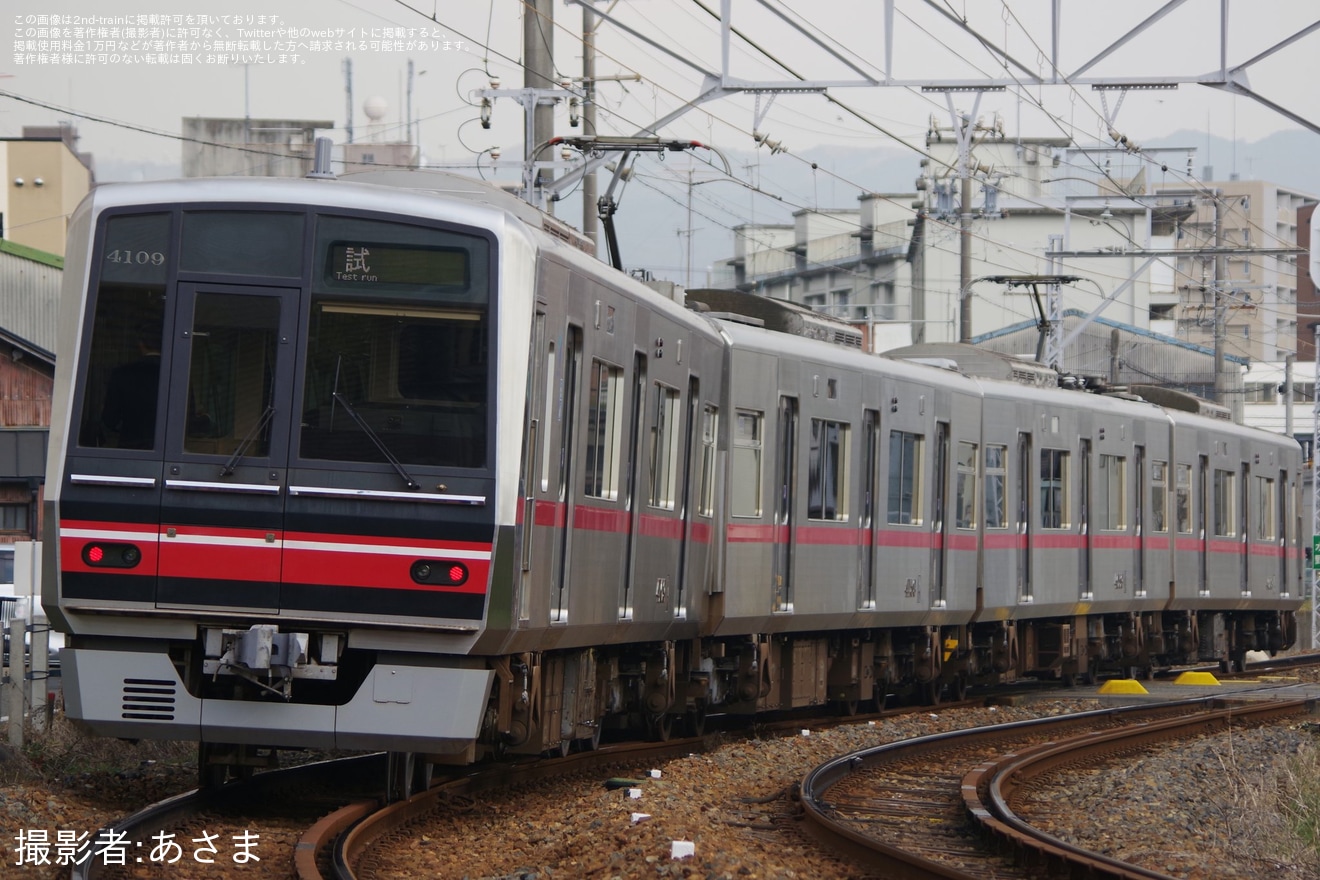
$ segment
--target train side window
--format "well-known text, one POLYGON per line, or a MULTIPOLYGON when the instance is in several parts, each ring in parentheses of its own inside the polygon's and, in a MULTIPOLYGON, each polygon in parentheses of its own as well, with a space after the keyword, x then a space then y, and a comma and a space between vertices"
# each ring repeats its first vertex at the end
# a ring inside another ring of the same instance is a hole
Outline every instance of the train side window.
POLYGON ((623 421, 622 417, 624 384, 623 369, 593 359, 591 371, 587 413, 586 483, 584 492, 588 496, 610 500, 618 498, 623 421))
POLYGON ((105 220, 100 255, 93 334, 86 363, 81 425, 78 432, 79 445, 85 447, 148 450, 155 446, 160 389, 166 282, 168 269, 166 255, 170 249, 171 217, 167 214, 117 215, 105 220))
POLYGON ((848 439, 849 425, 839 422, 812 418, 808 467, 808 518, 819 520, 846 521, 848 517, 847 498, 849 481, 847 477, 848 439))
POLYGON ((707 403, 702 410, 702 433, 701 464, 698 513, 706 518, 714 515, 716 447, 718 433, 718 407, 707 403))
POLYGON ((735 416, 735 428, 733 440, 733 453, 731 486, 732 492, 731 512, 733 516, 748 517, 760 517, 762 512, 762 436, 764 415, 761 411, 737 409, 735 416))
POLYGON ((978 444, 961 441, 957 445, 957 460, 955 524, 957 528, 974 529, 977 525, 977 472, 978 444))
POLYGON ((544 374, 546 387, 544 398, 545 408, 542 433, 543 441, 541 472, 541 492, 548 492, 550 488, 549 464, 552 447, 552 424, 553 426, 556 380, 556 356, 555 341, 549 341, 544 374))
POLYGON ((1277 537, 1275 518, 1276 505, 1275 498, 1275 480, 1265 477, 1255 478, 1256 514, 1254 518, 1256 527, 1254 536, 1256 540, 1271 540, 1277 537))
POLYGON ((1070 526, 1070 516, 1068 488, 1070 484, 1070 465, 1069 454, 1066 450, 1050 449, 1042 449, 1041 454, 1040 486, 1041 498, 1041 527, 1049 529, 1062 529, 1070 526))
POLYGON ((1107 530, 1122 530, 1127 528, 1126 514, 1127 502, 1126 457, 1103 454, 1099 456, 1098 465, 1100 472, 1099 491, 1093 501, 1096 507, 1094 521, 1099 528, 1107 530))
POLYGON ((1150 520, 1151 530, 1155 532, 1168 532, 1168 507, 1167 462, 1157 460, 1152 462, 1151 475, 1151 489, 1150 520))
POLYGON ((1212 495, 1214 535, 1220 537, 1231 537, 1236 535, 1235 513, 1236 509, 1236 474, 1229 470, 1215 469, 1213 474, 1212 495))
POLYGON ((650 496, 649 505, 654 508, 671 510, 675 508, 678 480, 678 457, 680 430, 680 395, 678 390, 656 382, 656 407, 651 429, 650 458, 650 496))
POLYGON ((990 528, 1004 528, 1008 526, 1006 513, 1007 509, 1006 491, 1007 487, 1007 447, 1003 445, 987 445, 985 449, 985 527, 990 528))
POLYGON ((921 525, 923 500, 921 490, 922 485, 921 474, 924 449, 924 436, 901 431, 890 431, 887 523, 921 525))
POLYGON ((1193 531, 1192 511, 1193 507, 1192 498, 1192 464, 1175 464, 1175 508, 1177 532, 1190 535, 1193 531))

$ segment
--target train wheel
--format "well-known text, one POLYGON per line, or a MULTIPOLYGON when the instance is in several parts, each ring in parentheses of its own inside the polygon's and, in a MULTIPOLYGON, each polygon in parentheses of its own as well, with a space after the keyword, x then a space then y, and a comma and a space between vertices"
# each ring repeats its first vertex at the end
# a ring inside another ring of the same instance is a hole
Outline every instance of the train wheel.
POLYGON ((650 738, 655 741, 666 742, 672 737, 673 716, 666 713, 655 715, 648 714, 646 725, 650 738))
POLYGON ((596 721, 592 728, 592 732, 590 736, 583 739, 582 742, 584 748, 589 751, 594 751, 600 748, 604 721, 603 717, 596 721))
POLYGON ((859 707, 859 701, 855 699, 849 700, 840 700, 834 701, 836 709, 841 716, 850 717, 857 714, 859 707))
POLYGON ((943 691, 943 684, 937 680, 921 684, 921 698, 923 705, 930 706, 934 706, 939 705, 942 699, 943 691))
POLYGON ((406 800, 416 793, 425 790, 431 785, 432 765, 412 752, 389 752, 387 756, 387 799, 391 802, 406 800))
POLYGON ((697 737, 703 736, 706 728, 707 714, 707 705, 704 699, 696 702, 694 706, 686 711, 684 718, 686 731, 689 735, 697 737))
POLYGON ((960 702, 965 700, 967 695, 967 679, 966 675, 959 673, 949 685, 952 700, 956 702, 960 702))

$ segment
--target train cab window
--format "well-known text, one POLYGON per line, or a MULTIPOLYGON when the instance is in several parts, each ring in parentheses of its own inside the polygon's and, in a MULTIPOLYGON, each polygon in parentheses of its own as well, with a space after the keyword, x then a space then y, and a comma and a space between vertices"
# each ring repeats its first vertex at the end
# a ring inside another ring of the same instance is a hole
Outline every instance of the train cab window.
POLYGON ((957 461, 955 523, 957 528, 974 529, 977 525, 977 470, 978 448, 977 444, 960 441, 957 445, 957 461))
POLYGON ((81 424, 77 432, 79 446, 139 450, 153 449, 158 435, 156 418, 160 396, 162 351, 171 222, 169 214, 115 215, 104 220, 95 279, 95 315, 86 364, 81 424))
POLYGON ((738 517, 760 517, 762 513, 762 436, 764 416, 762 412, 739 409, 735 415, 732 462, 731 495, 731 514, 738 517))
POLYGON ((698 501, 698 511, 701 516, 710 517, 714 515, 715 499, 715 474, 718 428, 718 407, 707 403, 702 410, 701 466, 698 501))
POLYGON ((183 216, 179 267, 181 271, 214 274, 299 278, 302 272, 304 215, 299 214, 244 211, 186 211, 183 216))
POLYGON ((322 216, 316 219, 315 258, 306 357, 299 454, 305 459, 383 464, 382 445, 404 465, 474 468, 487 466, 490 345, 490 243, 482 237, 427 227, 350 217, 322 216))
POLYGON ((848 424, 812 418, 808 466, 808 518, 818 520, 846 521, 848 517, 847 505, 848 483, 846 468, 848 457, 848 424))
POLYGON ((678 390, 656 383, 655 408, 650 437, 649 505, 654 508, 671 510, 675 507, 678 483, 678 462, 680 430, 680 395, 678 390))
POLYGON ((1265 477, 1255 477, 1255 510, 1254 517, 1255 533, 1253 537, 1257 540, 1272 540, 1278 536, 1275 519, 1276 513, 1275 480, 1265 477))
POLYGON ((1127 528, 1126 518, 1127 496, 1126 457, 1103 454, 1098 457, 1099 477, 1098 491, 1094 495, 1092 501, 1095 507, 1092 518, 1098 528, 1106 530, 1122 530, 1127 528))
POLYGON ((1040 486, 1041 498, 1041 528, 1058 529, 1067 528, 1071 525, 1068 488, 1070 484, 1070 467, 1069 452, 1062 450, 1044 448, 1041 452, 1040 486))
POLYGON ((1237 535, 1236 515, 1236 474, 1232 471, 1216 468, 1213 475, 1212 494, 1212 504, 1214 535, 1220 537, 1231 537, 1237 535))
POLYGON ((1008 526, 1006 493, 1007 487, 1007 447, 1003 445, 987 445, 984 453, 985 471, 985 528, 1004 528, 1008 526))
POLYGON ((1157 460, 1152 462, 1151 475, 1150 527, 1153 532, 1168 532, 1168 490, 1167 481, 1168 467, 1166 462, 1157 460))
POLYGON ((1177 532, 1183 534, 1191 534, 1193 530, 1192 509, 1192 466, 1188 464, 1175 464, 1175 471, 1176 482, 1175 487, 1175 511, 1177 532))
POLYGON ((924 447, 924 436, 912 433, 899 431, 890 431, 887 522, 891 524, 905 524, 918 525, 922 523, 923 505, 921 476, 924 447))
POLYGON ((591 369, 587 413, 585 470, 586 474, 585 495, 614 501, 618 495, 623 428, 623 395, 625 386, 622 368, 606 364, 598 360, 593 360, 591 369))

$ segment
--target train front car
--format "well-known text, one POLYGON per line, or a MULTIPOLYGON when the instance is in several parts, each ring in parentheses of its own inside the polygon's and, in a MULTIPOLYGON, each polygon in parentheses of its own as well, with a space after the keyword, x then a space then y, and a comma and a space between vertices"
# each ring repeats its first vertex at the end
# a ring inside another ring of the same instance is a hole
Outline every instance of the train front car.
MULTIPOLYGON (((478 735, 494 673, 467 654, 483 630, 497 529, 497 387, 525 388, 525 367, 515 355, 502 365, 500 340, 527 338, 527 308, 499 308, 501 232, 506 214, 475 204, 343 181, 179 181, 98 188, 74 216, 64 298, 46 521, 45 605, 71 639, 63 658, 67 713, 105 736, 200 741, 205 766, 244 765, 258 746, 313 746, 463 754, 478 735)), ((502 406, 516 423, 523 412, 522 394, 502 406)), ((525 235, 509 249, 532 265, 525 235)), ((516 463, 521 437, 516 429, 505 440, 516 463)))

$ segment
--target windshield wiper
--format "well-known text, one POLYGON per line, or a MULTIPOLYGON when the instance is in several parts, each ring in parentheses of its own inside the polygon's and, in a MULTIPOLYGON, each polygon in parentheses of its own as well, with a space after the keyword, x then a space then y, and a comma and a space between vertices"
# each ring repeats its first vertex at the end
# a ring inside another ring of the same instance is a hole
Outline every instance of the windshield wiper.
POLYGON ((233 474, 236 466, 256 438, 271 420, 275 412, 275 407, 268 405, 256 423, 242 439, 227 462, 221 469, 221 476, 229 476, 233 474))
POLYGON ((420 484, 415 481, 405 469, 367 422, 354 408, 341 393, 335 390, 332 394, 332 399, 342 405, 345 411, 369 438, 403 480, 407 488, 415 490, 420 488, 420 484))

